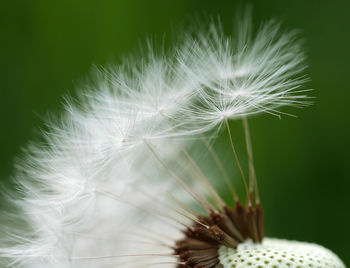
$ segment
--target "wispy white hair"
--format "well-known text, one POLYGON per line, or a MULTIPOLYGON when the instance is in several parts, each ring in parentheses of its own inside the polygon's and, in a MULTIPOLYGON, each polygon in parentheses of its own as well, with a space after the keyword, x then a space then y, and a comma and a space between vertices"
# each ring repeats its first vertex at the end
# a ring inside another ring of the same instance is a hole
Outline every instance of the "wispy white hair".
MULTIPOLYGON (((127 62, 123 65, 97 71, 93 88, 82 92, 78 102, 68 101, 64 114, 58 121, 49 123, 49 130, 44 133, 45 142, 28 146, 22 159, 17 162, 15 180, 18 185, 18 193, 9 197, 15 207, 14 214, 5 217, 17 223, 11 229, 11 222, 3 228, 1 253, 4 263, 18 267, 135 267, 157 264, 161 267, 176 267, 176 259, 170 255, 172 244, 183 235, 181 229, 191 218, 182 208, 181 202, 189 205, 201 199, 193 194, 198 186, 190 179, 184 183, 182 178, 193 178, 189 160, 184 158, 184 148, 189 148, 200 135, 218 131, 223 121, 245 117, 261 113, 281 114, 275 109, 281 106, 303 106, 309 104, 301 86, 307 80, 302 74, 305 67, 304 56, 296 32, 281 32, 279 24, 272 21, 265 23, 254 36, 250 19, 248 15, 238 26, 233 36, 226 36, 218 23, 213 23, 199 33, 184 34, 185 40, 169 53, 156 53, 150 50, 144 60, 127 62), (116 255, 121 258, 108 257, 116 255), (102 257, 88 259, 92 256, 102 257)), ((207 195, 211 195, 210 189, 204 187, 207 195)))

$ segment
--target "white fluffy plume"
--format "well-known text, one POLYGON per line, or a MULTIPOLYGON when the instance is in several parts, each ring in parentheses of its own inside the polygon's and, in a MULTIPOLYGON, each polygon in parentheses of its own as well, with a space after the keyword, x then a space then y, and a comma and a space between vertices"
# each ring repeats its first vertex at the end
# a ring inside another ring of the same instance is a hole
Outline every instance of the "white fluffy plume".
POLYGON ((305 67, 304 56, 295 32, 281 32, 279 25, 272 21, 262 25, 254 37, 250 17, 240 22, 233 36, 226 36, 218 23, 213 23, 200 33, 183 35, 186 39, 169 53, 158 54, 150 50, 146 58, 138 62, 130 61, 121 66, 98 71, 92 90, 82 92, 78 105, 73 102, 68 102, 65 113, 59 121, 49 124, 49 130, 45 134, 45 142, 28 146, 25 157, 17 163, 16 181, 18 185, 18 192, 10 197, 15 215, 5 215, 9 223, 2 229, 0 255, 4 264, 16 267, 143 267, 149 266, 176 267, 178 261, 171 253, 174 242, 182 237, 181 229, 193 220, 193 214, 188 207, 198 207, 198 203, 205 208, 208 201, 215 205, 221 202, 209 186, 206 179, 188 152, 195 141, 212 131, 217 134, 223 122, 261 113, 280 114, 276 109, 281 106, 303 106, 309 103, 301 86, 307 80, 301 74, 305 67))

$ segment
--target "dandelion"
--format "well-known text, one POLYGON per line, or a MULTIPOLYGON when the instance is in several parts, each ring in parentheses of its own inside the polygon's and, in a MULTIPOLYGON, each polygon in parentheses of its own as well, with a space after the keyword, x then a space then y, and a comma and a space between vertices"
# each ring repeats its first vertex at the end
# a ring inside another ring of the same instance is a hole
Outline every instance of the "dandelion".
POLYGON ((253 36, 250 16, 247 12, 240 22, 233 37, 225 36, 218 22, 212 22, 207 29, 195 34, 185 34, 185 40, 168 53, 149 50, 146 58, 137 62, 130 60, 119 66, 96 70, 96 78, 90 91, 83 90, 78 102, 67 101, 64 115, 58 120, 49 123, 44 135, 45 143, 31 143, 25 151, 25 156, 17 162, 15 179, 18 186, 17 192, 8 194, 7 199, 11 204, 11 212, 3 212, 5 224, 2 231, 1 262, 8 267, 200 267, 346 267, 335 254, 319 245, 264 237, 264 214, 258 190, 247 117, 264 113, 279 116, 283 113, 277 109, 283 106, 303 107, 311 104, 303 86, 307 79, 303 74, 305 67, 305 58, 296 31, 282 32, 278 23, 271 21, 261 26, 257 34, 253 36), (235 146, 230 120, 242 120, 249 169, 245 170, 235 146), (223 152, 216 148, 213 140, 224 132, 228 134, 225 149, 232 155, 229 164, 223 158, 223 152), (228 188, 232 201, 224 199, 219 189, 228 188), (237 188, 237 181, 241 182, 244 192, 244 197, 237 188), (239 171, 233 176, 228 170, 233 168, 239 171))

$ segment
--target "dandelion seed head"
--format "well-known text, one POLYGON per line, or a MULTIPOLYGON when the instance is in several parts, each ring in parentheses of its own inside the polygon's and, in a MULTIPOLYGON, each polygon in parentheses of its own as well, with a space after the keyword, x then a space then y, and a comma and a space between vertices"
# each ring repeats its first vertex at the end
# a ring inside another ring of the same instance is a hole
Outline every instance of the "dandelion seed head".
POLYGON ((265 113, 280 115, 278 108, 284 106, 302 107, 309 104, 308 96, 304 95, 303 85, 308 79, 304 76, 305 58, 297 33, 281 31, 279 24, 272 21, 262 25, 257 34, 253 35, 251 20, 247 12, 232 37, 225 35, 218 22, 209 24, 207 29, 194 34, 184 34, 185 39, 169 52, 156 53, 150 46, 142 60, 127 59, 122 65, 95 70, 93 82, 86 84, 76 102, 70 99, 66 101, 65 112, 60 118, 50 121, 42 143, 31 143, 25 150, 24 157, 17 161, 14 179, 18 186, 17 194, 9 193, 7 200, 13 205, 13 213, 5 213, 8 222, 1 236, 0 261, 11 267, 189 267, 234 267, 232 262, 249 262, 255 267, 265 259, 259 255, 272 249, 279 254, 307 254, 311 248, 313 256, 325 256, 322 262, 342 266, 341 261, 322 247, 280 240, 264 239, 264 214, 258 195, 247 126, 245 130, 251 182, 248 182, 236 151, 228 121, 265 113), (213 145, 215 137, 221 134, 222 128, 227 128, 229 140, 226 147, 232 149, 232 161, 241 177, 246 196, 242 201, 234 188, 230 177, 213 145), (223 180, 230 189, 235 206, 228 206, 218 189, 223 180))

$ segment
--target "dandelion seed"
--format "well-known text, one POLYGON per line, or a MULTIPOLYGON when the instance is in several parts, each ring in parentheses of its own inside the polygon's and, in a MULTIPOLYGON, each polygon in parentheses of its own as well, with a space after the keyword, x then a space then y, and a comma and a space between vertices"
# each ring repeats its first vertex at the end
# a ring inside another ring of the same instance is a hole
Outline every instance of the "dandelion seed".
POLYGON ((193 36, 187 35, 186 40, 171 53, 158 55, 150 49, 148 57, 139 63, 127 62, 122 66, 97 71, 96 89, 82 94, 78 105, 68 100, 66 112, 58 122, 50 124, 49 131, 44 134, 47 144, 33 144, 28 146, 25 157, 17 163, 17 175, 18 193, 8 195, 15 212, 5 216, 10 223, 3 228, 2 243, 0 250, 1 262, 10 267, 193 267, 201 268, 220 267, 346 267, 335 254, 319 245, 275 239, 264 238, 264 214, 258 191, 247 117, 262 113, 282 115, 277 109, 282 106, 302 107, 311 104, 302 87, 307 78, 301 74, 305 68, 304 55, 295 32, 282 32, 278 24, 271 21, 262 26, 256 36, 252 35, 249 13, 239 24, 234 37, 226 37, 217 22, 210 24, 209 29, 193 36), (245 190, 245 198, 238 195, 227 169, 213 143, 214 138, 221 133, 221 128, 228 133, 227 147, 232 151, 231 165, 239 171, 234 179, 240 180, 245 190), (236 119, 243 120, 243 129, 245 134, 249 171, 244 170, 236 148, 229 122, 236 119), (219 190, 224 182, 232 194, 233 206, 226 203, 219 190))

